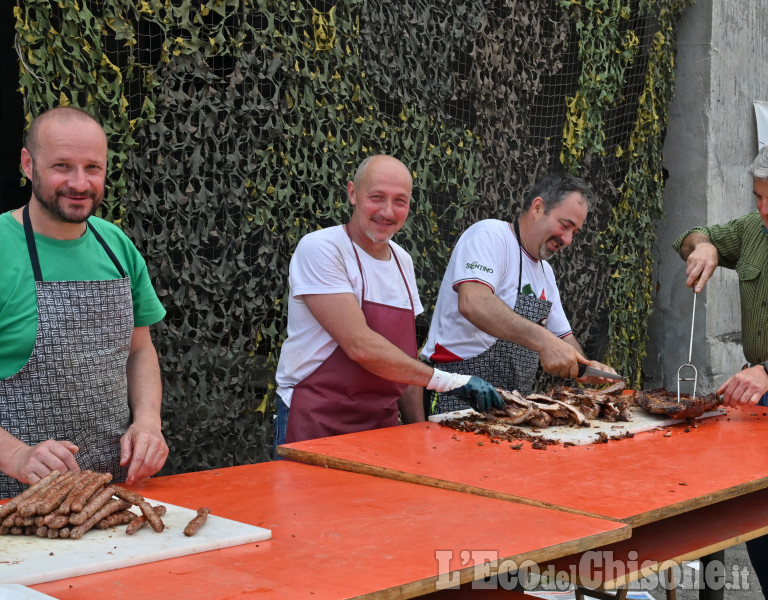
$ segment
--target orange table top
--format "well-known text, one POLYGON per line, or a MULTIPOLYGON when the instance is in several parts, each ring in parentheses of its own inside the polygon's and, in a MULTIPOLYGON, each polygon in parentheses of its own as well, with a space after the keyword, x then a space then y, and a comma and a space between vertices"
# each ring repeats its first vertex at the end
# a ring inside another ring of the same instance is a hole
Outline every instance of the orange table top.
POLYGON ((652 522, 756 490, 768 487, 768 417, 762 407, 756 410, 729 409, 727 415, 702 419, 695 428, 682 424, 655 431, 638 434, 633 438, 583 446, 548 446, 546 450, 535 450, 526 442, 520 450, 512 449, 510 442, 492 443, 487 436, 459 432, 435 423, 421 423, 290 444, 278 448, 281 454, 294 460, 520 502, 614 519, 634 526, 652 522))
POLYGON ((209 506, 214 514, 272 530, 271 540, 31 586, 60 600, 120 598, 207 600, 256 595, 267 598, 407 598, 477 579, 489 557, 503 573, 527 559, 539 562, 628 538, 630 528, 615 522, 559 512, 482 497, 286 461, 281 461, 151 479, 133 488, 147 497, 182 506, 209 506))

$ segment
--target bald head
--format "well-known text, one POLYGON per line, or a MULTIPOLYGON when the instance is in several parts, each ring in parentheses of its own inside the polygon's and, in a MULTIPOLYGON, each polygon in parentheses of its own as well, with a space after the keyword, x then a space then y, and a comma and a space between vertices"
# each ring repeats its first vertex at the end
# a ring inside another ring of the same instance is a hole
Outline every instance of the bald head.
POLYGON ((21 152, 21 166, 31 184, 30 211, 36 232, 59 239, 74 239, 82 235, 85 230, 85 222, 96 210, 103 200, 108 166, 107 157, 107 140, 104 130, 92 116, 82 110, 66 107, 47 111, 34 120, 30 129, 26 145, 21 152))
MULTIPOLYGON (((40 149, 41 139, 41 133, 45 128, 46 124, 57 123, 61 124, 80 121, 84 123, 95 124, 103 131, 99 122, 94 116, 82 109, 70 106, 53 108, 42 113, 33 120, 28 133, 25 147, 34 159, 35 156, 40 149)), ((104 133, 104 138, 106 141, 106 136, 104 133)))
POLYGON ((379 259, 386 259, 389 255, 389 241, 403 226, 408 216, 413 184, 411 173, 403 163, 394 157, 386 155, 374 155, 363 160, 358 168, 353 181, 348 182, 347 187, 348 198, 354 208, 349 224, 351 238, 370 255, 379 259))
POLYGON ((401 175, 411 178, 410 172, 406 166, 399 160, 389 155, 380 154, 370 156, 364 159, 359 165, 354 177, 354 183, 356 188, 364 187, 367 180, 372 172, 382 167, 386 167, 390 171, 399 171, 401 175))

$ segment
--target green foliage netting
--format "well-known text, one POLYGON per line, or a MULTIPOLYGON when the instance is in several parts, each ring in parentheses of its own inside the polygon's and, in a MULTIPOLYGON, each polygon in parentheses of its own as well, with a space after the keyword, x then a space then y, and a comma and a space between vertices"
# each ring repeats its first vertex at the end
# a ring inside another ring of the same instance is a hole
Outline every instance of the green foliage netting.
POLYGON ((91 107, 102 116, 110 141, 110 190, 103 214, 123 226, 143 253, 168 317, 152 331, 163 366, 165 426, 171 454, 165 473, 267 460, 274 370, 285 329, 288 262, 301 235, 348 218, 345 184, 362 158, 377 151, 395 154, 411 167, 415 182, 411 218, 397 239, 414 257, 425 314, 418 322, 422 342, 449 252, 460 232, 480 217, 515 218, 524 191, 548 169, 566 169, 590 180, 600 198, 579 241, 553 261, 574 330, 590 356, 602 357, 639 383, 650 304, 650 252, 653 220, 661 216, 661 143, 673 84, 674 26, 688 0, 536 0, 484 3, 465 0, 349 0, 337 2, 206 0, 114 0, 99 2, 26 0, 16 10, 22 86, 30 116, 62 102, 91 107))

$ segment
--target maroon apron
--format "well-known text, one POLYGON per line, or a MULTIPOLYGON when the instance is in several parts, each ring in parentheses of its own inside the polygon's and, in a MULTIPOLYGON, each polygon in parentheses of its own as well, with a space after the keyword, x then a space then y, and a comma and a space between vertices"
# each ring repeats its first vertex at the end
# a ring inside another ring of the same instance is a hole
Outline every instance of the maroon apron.
MULTIPOLYGON (((291 400, 287 429, 286 443, 398 425, 398 403, 409 384, 386 380, 365 369, 348 357, 341 347, 337 347, 331 354, 314 372, 295 386, 291 400)), ((409 296, 411 308, 400 308, 365 300, 365 284, 363 276, 362 298, 361 307, 368 327, 415 359, 417 351, 414 306, 409 287, 393 248, 392 255, 397 265, 409 296)), ((362 278, 363 272, 358 253, 353 243, 353 249, 362 278)))

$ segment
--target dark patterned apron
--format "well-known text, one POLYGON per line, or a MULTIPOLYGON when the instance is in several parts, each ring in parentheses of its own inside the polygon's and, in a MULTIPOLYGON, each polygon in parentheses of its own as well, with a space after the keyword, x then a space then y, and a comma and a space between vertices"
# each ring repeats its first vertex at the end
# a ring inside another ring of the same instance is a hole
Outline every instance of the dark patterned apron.
MULTIPOLYGON (((475 375, 484 379, 496 387, 508 390, 517 390, 525 396, 531 393, 539 362, 539 354, 535 351, 499 338, 492 346, 477 356, 465 360, 436 364, 441 370, 467 375, 475 375)), ((522 293, 522 246, 520 242, 519 226, 516 220, 514 228, 519 247, 519 269, 518 292, 515 305, 513 309, 515 313, 535 323, 543 324, 549 315, 553 302, 539 299, 534 295, 522 293)), ((448 392, 437 394, 436 412, 441 413, 470 408, 469 404, 448 392)))
MULTIPOLYGON (((393 426, 398 425, 398 403, 409 384, 390 381, 377 376, 350 359, 339 345, 328 358, 313 372, 295 386, 290 405, 286 437, 287 443, 393 426)), ((417 352, 414 306, 411 291, 393 249, 392 253, 409 297, 410 309, 395 307, 365 300, 365 285, 363 280, 361 308, 364 314, 367 326, 384 337, 411 357, 416 358, 417 352)), ((353 242, 352 246, 363 278, 362 265, 353 242)))
MULTIPOLYGON (((124 481, 128 469, 119 465, 120 439, 131 421, 127 398, 126 366, 133 330, 133 310, 130 280, 114 254, 89 222, 88 227, 109 256, 122 278, 102 281, 43 281, 38 255, 27 207, 24 207, 23 218, 27 245, 34 272, 38 312, 37 334, 34 348, 27 364, 17 373, 0 381, 0 426, 28 445, 35 445, 49 439, 70 441, 80 448, 75 456, 80 468, 112 473, 115 481, 124 481)), ((28 486, 0 472, 0 499, 15 496, 28 486)))

